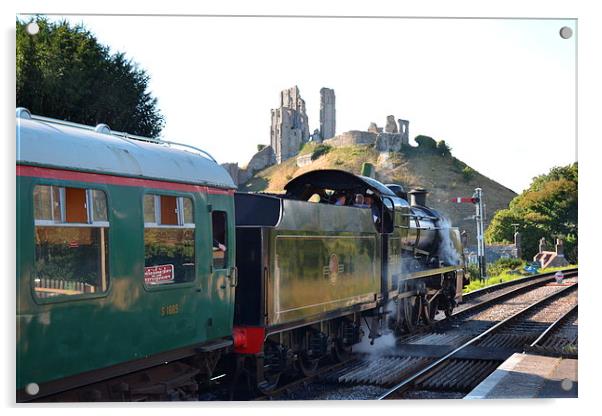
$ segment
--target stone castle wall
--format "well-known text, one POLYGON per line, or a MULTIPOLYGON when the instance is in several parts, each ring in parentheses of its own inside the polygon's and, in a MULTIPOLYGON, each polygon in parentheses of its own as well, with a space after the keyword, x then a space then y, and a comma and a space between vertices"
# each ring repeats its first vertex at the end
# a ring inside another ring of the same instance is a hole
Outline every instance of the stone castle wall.
POLYGON ((387 151, 392 152, 400 152, 403 144, 402 135, 398 133, 379 133, 376 138, 375 142, 375 146, 376 150, 383 152, 387 151))
POLYGON ((334 147, 338 147, 358 145, 367 145, 374 144, 376 141, 377 134, 365 131, 352 130, 347 132, 340 134, 331 139, 324 140, 323 143, 334 147))
POLYGON ((304 101, 301 97, 298 87, 296 86, 292 88, 281 91, 280 107, 276 109, 271 109, 271 123, 270 144, 274 151, 277 163, 281 163, 297 154, 302 144, 308 141, 309 137, 309 124, 304 101))
POLYGON ((373 128, 373 132, 353 130, 338 135, 331 139, 326 140, 322 143, 335 147, 344 147, 358 145, 374 145, 376 150, 383 152, 390 151, 399 152, 403 145, 409 144, 409 141, 405 139, 403 134, 399 133, 388 133, 384 132, 376 133, 373 128))

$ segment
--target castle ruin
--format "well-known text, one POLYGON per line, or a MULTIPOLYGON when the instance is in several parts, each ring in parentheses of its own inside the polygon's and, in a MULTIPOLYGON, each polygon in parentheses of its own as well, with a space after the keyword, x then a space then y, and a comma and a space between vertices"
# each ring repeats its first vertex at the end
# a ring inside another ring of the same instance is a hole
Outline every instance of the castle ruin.
POLYGON ((335 97, 334 90, 329 88, 322 88, 320 91, 320 136, 321 140, 329 139, 335 136, 336 132, 336 120, 335 97))
POLYGON ((271 109, 271 123, 270 142, 276 156, 276 162, 280 163, 294 156, 299 152, 301 145, 309 140, 309 131, 308 118, 306 113, 305 102, 301 97, 298 87, 294 87, 281 91, 280 107, 276 109, 271 109))
MULTIPOLYGON (((334 89, 323 87, 320 91, 320 116, 319 127, 310 134, 309 125, 305 102, 301 97, 298 86, 294 86, 280 92, 280 107, 271 110, 270 146, 259 145, 257 152, 246 166, 241 168, 237 163, 226 163, 222 164, 228 171, 237 185, 245 183, 257 172, 275 164, 279 164, 293 157, 297 156, 302 146, 309 141, 337 147, 360 145, 371 145, 380 152, 392 152, 400 151, 404 145, 409 145, 409 120, 397 119, 392 115, 387 116, 384 130, 372 121, 367 131, 353 130, 336 135, 336 101, 334 89)), ((305 155, 297 158, 297 165, 306 165, 312 162, 311 155, 305 155)))
POLYGON ((399 126, 398 126, 393 115, 387 117, 384 131, 376 123, 372 122, 366 131, 353 130, 342 133, 330 139, 325 140, 323 143, 334 147, 339 147, 359 145, 374 145, 375 149, 381 152, 396 152, 401 151, 403 145, 409 145, 409 121, 398 119, 399 126))
POLYGON ((395 134, 399 132, 398 127, 395 121, 395 117, 393 115, 389 115, 386 120, 385 131, 387 133, 393 133, 395 134))

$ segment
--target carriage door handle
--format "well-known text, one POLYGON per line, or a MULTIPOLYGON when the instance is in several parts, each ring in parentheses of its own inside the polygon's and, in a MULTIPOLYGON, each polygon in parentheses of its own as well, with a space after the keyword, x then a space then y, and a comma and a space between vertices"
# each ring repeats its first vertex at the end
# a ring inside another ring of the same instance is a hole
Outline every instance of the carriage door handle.
POLYGON ((237 267, 234 266, 229 269, 229 272, 227 276, 231 281, 230 284, 231 287, 236 287, 238 283, 238 271, 237 267))

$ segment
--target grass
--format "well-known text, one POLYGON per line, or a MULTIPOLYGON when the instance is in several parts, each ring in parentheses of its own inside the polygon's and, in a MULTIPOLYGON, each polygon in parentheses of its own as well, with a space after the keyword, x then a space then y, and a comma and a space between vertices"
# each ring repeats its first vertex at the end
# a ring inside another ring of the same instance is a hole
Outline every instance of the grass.
POLYGON ((578 353, 578 347, 574 345, 570 344, 565 346, 564 346, 562 350, 565 353, 574 354, 578 353))
MULTIPOLYGON (((508 270, 501 273, 495 276, 490 277, 483 281, 479 279, 472 280, 469 285, 468 285, 463 289, 463 293, 468 293, 482 288, 528 276, 529 274, 523 270, 518 270, 508 270)), ((576 265, 569 265, 569 266, 549 268, 543 269, 538 272, 541 273, 545 273, 560 270, 568 269, 573 268, 578 266, 576 265)))

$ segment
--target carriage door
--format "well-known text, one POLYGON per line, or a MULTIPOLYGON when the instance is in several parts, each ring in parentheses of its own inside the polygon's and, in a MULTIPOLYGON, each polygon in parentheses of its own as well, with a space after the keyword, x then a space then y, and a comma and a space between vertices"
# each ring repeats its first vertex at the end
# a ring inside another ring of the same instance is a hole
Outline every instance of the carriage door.
POLYGON ((219 194, 215 195, 209 194, 208 198, 210 205, 211 245, 211 286, 214 291, 214 309, 219 312, 214 316, 214 328, 216 336, 226 335, 230 333, 233 316, 235 287, 237 283, 237 271, 235 265, 235 237, 234 233, 233 196, 219 194))

